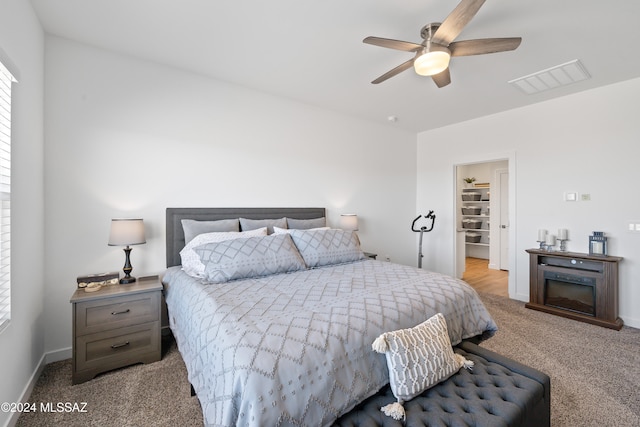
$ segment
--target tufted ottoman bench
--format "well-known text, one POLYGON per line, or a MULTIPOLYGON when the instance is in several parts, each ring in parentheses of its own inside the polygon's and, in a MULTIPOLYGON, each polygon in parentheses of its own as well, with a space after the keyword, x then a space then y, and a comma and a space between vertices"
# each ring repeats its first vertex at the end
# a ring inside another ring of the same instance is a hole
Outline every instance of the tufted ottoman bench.
POLYGON ((406 415, 406 421, 397 421, 381 413, 380 408, 396 400, 388 385, 375 395, 370 397, 337 420, 334 426, 349 427, 401 427, 463 427, 467 426, 484 427, 517 426, 539 427, 550 426, 550 379, 546 374, 468 342, 464 342, 454 348, 456 352, 473 361, 475 365, 472 371, 462 369, 447 380, 429 389, 419 396, 404 404, 406 415))

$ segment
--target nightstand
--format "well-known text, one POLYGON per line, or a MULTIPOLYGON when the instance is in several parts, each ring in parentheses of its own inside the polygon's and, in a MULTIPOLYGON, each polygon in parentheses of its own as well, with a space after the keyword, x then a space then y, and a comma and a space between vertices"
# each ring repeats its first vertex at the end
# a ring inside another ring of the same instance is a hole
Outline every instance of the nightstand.
POLYGON ((161 293, 163 288, 160 280, 156 275, 148 278, 139 278, 134 284, 105 286, 96 292, 86 292, 82 289, 77 289, 71 298, 73 317, 73 346, 72 379, 74 385, 93 379, 97 374, 136 363, 150 363, 161 359, 161 339, 160 335, 161 311, 161 293))

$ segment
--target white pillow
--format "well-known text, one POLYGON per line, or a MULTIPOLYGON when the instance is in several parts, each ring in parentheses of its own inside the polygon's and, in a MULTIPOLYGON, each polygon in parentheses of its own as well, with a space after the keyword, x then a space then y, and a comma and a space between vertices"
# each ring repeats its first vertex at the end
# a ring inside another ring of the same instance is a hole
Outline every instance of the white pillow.
MULTIPOLYGON (((273 228, 274 230, 274 234, 291 234, 291 231, 295 230, 293 229, 286 229, 274 226, 273 228)), ((326 230, 331 228, 329 227, 317 227, 319 228, 315 228, 307 229, 308 230, 326 230)))
POLYGON ((401 403, 419 395, 424 391, 445 380, 455 373, 462 367, 469 369, 473 366, 473 362, 453 352, 448 332, 445 318, 440 312, 426 321, 412 328, 388 332, 381 335, 375 340, 372 346, 373 350, 381 353, 385 353, 389 375, 391 389, 398 402, 386 406, 380 409, 386 414, 397 420, 404 419, 404 410, 401 403))
POLYGON ((194 250, 195 247, 209 243, 213 243, 236 239, 263 236, 267 236, 267 227, 263 227, 258 229, 241 232, 215 232, 199 234, 190 241, 187 244, 180 252, 182 268, 189 275, 200 278, 203 277, 205 266, 201 261, 199 256, 194 250))

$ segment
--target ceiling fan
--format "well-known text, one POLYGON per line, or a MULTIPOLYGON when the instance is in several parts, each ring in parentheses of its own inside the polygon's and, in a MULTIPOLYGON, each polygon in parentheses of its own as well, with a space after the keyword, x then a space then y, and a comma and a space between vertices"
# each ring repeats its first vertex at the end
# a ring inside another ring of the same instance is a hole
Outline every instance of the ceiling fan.
POLYGON ((439 88, 446 86, 451 82, 449 67, 450 57, 455 56, 466 56, 493 53, 514 50, 521 44, 521 37, 479 39, 459 41, 454 40, 475 15, 486 0, 462 0, 442 23, 430 23, 423 27, 420 34, 423 40, 420 44, 409 42, 370 36, 365 38, 363 42, 368 44, 410 52, 415 52, 415 56, 372 81, 373 84, 378 84, 408 69, 413 66, 417 74, 431 77, 439 88))

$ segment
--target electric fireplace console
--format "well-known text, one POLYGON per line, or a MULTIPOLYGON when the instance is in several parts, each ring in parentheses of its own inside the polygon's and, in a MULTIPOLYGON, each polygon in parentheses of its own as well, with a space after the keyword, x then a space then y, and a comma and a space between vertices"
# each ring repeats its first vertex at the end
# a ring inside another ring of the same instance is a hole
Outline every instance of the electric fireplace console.
POLYGON ((530 254, 530 300, 525 307, 617 330, 621 329, 623 322, 618 316, 618 265, 622 258, 618 257, 566 252, 554 252, 536 249, 529 249, 525 251, 530 254))

